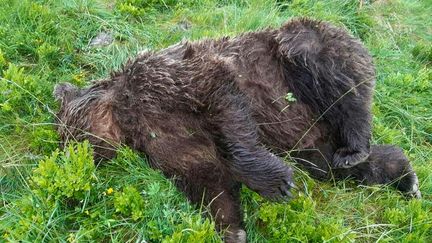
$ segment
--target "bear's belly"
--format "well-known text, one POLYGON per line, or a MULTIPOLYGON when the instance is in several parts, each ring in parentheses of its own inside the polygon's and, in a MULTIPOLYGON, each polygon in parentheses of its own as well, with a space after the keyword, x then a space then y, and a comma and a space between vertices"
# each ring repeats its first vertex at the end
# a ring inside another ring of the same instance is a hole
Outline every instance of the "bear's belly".
POLYGON ((322 137, 326 136, 322 123, 314 123, 313 115, 305 104, 295 103, 281 111, 274 106, 264 109, 254 110, 254 116, 258 126, 260 141, 273 150, 280 153, 287 152, 294 150, 309 148, 313 148, 319 146, 318 142, 322 141, 322 137))
POLYGON ((323 137, 327 136, 322 122, 315 122, 316 115, 311 110, 309 106, 296 100, 290 92, 286 84, 283 83, 281 75, 276 72, 266 77, 258 75, 252 76, 248 73, 239 74, 236 81, 241 91, 249 98, 254 118, 257 124, 259 136, 262 143, 276 152, 282 153, 290 151, 294 149, 299 149, 316 147, 323 137))

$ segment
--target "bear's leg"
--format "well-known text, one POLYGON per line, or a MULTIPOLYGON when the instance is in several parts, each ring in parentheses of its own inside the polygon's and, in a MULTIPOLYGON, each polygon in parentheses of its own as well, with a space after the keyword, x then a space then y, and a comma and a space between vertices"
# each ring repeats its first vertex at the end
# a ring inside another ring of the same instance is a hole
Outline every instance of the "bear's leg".
MULTIPOLYGON (((291 80, 289 83, 290 89, 299 101, 309 105, 316 112, 318 117, 326 121, 329 125, 333 137, 332 139, 337 147, 331 160, 332 168, 349 168, 365 161, 370 152, 371 120, 370 102, 372 93, 372 89, 365 85, 350 91, 350 87, 331 87, 331 81, 321 77, 314 77, 309 69, 286 62, 284 66, 287 79, 291 80), (313 88, 318 84, 320 88, 313 88)), ((338 77, 335 73, 334 77, 338 77)))
POLYGON ((349 168, 366 161, 370 152, 370 137, 371 131, 370 110, 368 105, 360 100, 352 94, 348 94, 346 99, 342 99, 338 109, 331 113, 336 116, 329 119, 335 119, 335 123, 339 123, 338 134, 335 139, 340 147, 335 152, 333 156, 333 168, 349 168))
POLYGON ((212 216, 216 223, 217 230, 224 233, 224 242, 231 243, 246 242, 246 233, 243 228, 242 223, 242 216, 239 195, 241 184, 233 180, 231 174, 226 171, 221 165, 217 166, 213 164, 198 164, 191 169, 186 177, 177 179, 177 184, 180 189, 184 191, 189 199, 194 203, 199 205, 202 204, 209 207, 212 216))
POLYGON ((419 183, 418 178, 411 165, 407 157, 406 157, 401 149, 391 145, 376 145, 371 147, 371 153, 364 163, 358 165, 348 169, 336 169, 334 172, 336 177, 342 178, 353 177, 362 184, 368 185, 379 184, 390 184, 405 194, 413 197, 420 198, 421 194, 419 188, 419 183))
POLYGON ((333 131, 334 139, 338 146, 332 158, 332 168, 349 168, 365 161, 370 151, 369 144, 371 129, 371 103, 375 79, 375 72, 371 57, 360 41, 352 37, 344 30, 323 22, 304 19, 300 19, 289 22, 281 28, 276 38, 279 45, 278 49, 285 78, 290 90, 299 101, 309 105, 319 117, 329 123, 333 131))
POLYGON ((229 172, 224 164, 226 164, 218 153, 211 134, 208 134, 201 126, 202 120, 188 113, 178 113, 176 114, 170 114, 169 119, 154 116, 142 122, 147 125, 142 129, 146 136, 142 136, 144 146, 139 150, 145 153, 150 159, 150 165, 155 168, 160 169, 168 177, 173 177, 180 190, 184 191, 190 201, 196 204, 205 206, 209 205, 210 212, 217 225, 219 230, 226 232, 226 242, 245 242, 245 232, 242 228, 242 218, 239 199, 239 191, 240 185, 229 172))
POLYGON ((243 183, 253 190, 265 197, 272 200, 278 200, 291 196, 289 191, 294 185, 292 181, 292 169, 287 166, 281 159, 273 154, 263 147, 258 144, 257 127, 251 116, 248 104, 241 95, 232 94, 230 90, 227 90, 215 99, 214 106, 210 108, 211 115, 209 119, 212 127, 208 129, 213 133, 219 152, 229 162, 226 165, 237 180, 243 183))
POLYGON ((417 198, 421 197, 417 175, 413 170, 407 158, 399 148, 389 145, 375 145, 371 146, 371 152, 365 162, 350 168, 331 169, 331 162, 333 151, 330 145, 323 145, 319 148, 315 149, 307 149, 291 153, 291 157, 305 169, 309 172, 312 177, 322 180, 331 180, 329 179, 343 180, 349 178, 353 178, 361 183, 366 185, 383 184, 390 184, 405 194, 417 198))

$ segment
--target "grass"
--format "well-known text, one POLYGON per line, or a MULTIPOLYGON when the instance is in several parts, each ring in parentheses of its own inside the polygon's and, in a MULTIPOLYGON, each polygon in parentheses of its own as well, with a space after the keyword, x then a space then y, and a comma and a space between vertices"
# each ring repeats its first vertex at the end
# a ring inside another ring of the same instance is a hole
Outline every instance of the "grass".
POLYGON ((391 187, 361 187, 349 181, 326 183, 314 181, 301 171, 297 171, 297 184, 301 185, 301 191, 293 201, 279 204, 267 202, 245 187, 241 193, 249 242, 295 242, 299 241, 362 242, 432 242, 432 92, 432 34, 432 1, 385 0, 369 1, 340 0, 334 1, 294 0, 290 1, 246 0, 188 0, 179 2, 172 0, 93 0, 60 0, 18 1, 0 0, 0 134, 0 241, 83 241, 218 242, 221 238, 215 233, 213 220, 205 217, 206 205, 191 206, 181 193, 158 172, 149 168, 145 159, 126 149, 121 149, 117 158, 100 168, 95 168, 89 155, 91 150, 86 144, 74 145, 65 152, 57 151, 58 139, 52 124, 57 105, 51 94, 53 86, 58 82, 67 81, 83 86, 91 80, 103 77, 139 50, 164 48, 185 38, 195 40, 206 37, 229 36, 270 26, 278 26, 294 16, 308 16, 329 21, 348 30, 363 40, 374 57, 378 75, 374 106, 373 143, 388 143, 400 145, 412 161, 419 177, 423 200, 407 200, 391 187), (90 40, 102 31, 112 34, 114 41, 109 46, 89 47, 90 40))

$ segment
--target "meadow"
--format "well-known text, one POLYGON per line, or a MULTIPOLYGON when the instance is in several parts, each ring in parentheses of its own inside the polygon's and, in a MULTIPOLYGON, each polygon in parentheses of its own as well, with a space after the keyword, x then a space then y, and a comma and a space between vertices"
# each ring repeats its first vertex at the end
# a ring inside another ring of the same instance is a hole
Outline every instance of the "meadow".
POLYGON ((296 180, 299 190, 291 201, 282 203, 269 202, 246 188, 242 188, 242 201, 246 228, 249 242, 432 242, 432 0, 334 0, 328 1, 306 0, 277 1, 263 0, 187 0, 183 1, 167 0, 0 0, 0 242, 84 242, 88 241, 139 242, 220 242, 222 238, 214 231, 214 222, 208 217, 206 205, 191 205, 170 180, 148 167, 146 159, 127 148, 121 148, 116 158, 100 166, 93 163, 91 146, 86 142, 72 144, 62 150, 53 123, 58 106, 52 95, 54 84, 66 81, 82 86, 106 76, 139 51, 144 49, 159 50, 184 39, 197 40, 206 37, 216 38, 264 28, 270 26, 277 27, 293 17, 305 16, 328 21, 347 30, 364 42, 374 58, 377 70, 377 82, 373 108, 373 144, 395 144, 401 147, 411 160, 419 178, 423 199, 409 200, 390 186, 359 186, 351 181, 333 182, 317 182, 300 170, 296 169, 296 180), (95 39, 101 32, 106 34, 107 43, 95 44, 95 39))

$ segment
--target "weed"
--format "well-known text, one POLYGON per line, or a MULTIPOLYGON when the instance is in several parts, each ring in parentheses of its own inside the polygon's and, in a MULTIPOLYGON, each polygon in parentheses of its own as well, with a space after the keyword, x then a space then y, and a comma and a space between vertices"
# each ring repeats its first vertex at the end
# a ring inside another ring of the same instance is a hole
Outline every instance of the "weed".
MULTIPOLYGON (((88 143, 76 144, 59 151, 58 137, 53 126, 56 104, 51 94, 54 85, 59 82, 68 81, 80 86, 88 85, 91 80, 104 77, 140 50, 164 48, 183 39, 217 38, 279 25, 295 16, 306 16, 330 21, 362 39, 372 53, 377 69, 377 83, 373 110, 374 116, 373 142, 397 144, 402 147, 412 161, 420 180, 420 188, 424 196, 422 200, 406 200, 393 189, 386 187, 358 187, 349 181, 335 183, 314 181, 298 169, 296 180, 301 189, 296 198, 287 203, 270 203, 246 188, 242 189, 245 223, 249 242, 313 241, 348 242, 354 241, 367 242, 375 241, 432 242, 432 179, 430 162, 432 157, 432 123, 431 18, 432 6, 427 0, 409 1, 368 1, 342 0, 321 1, 315 0, 274 1, 264 0, 241 1, 227 0, 182 1, 142 0, 120 0, 115 2, 103 0, 80 0, 36 1, 0 0, 0 112, 0 241, 88 241, 221 242, 211 218, 205 217, 208 205, 191 205, 175 187, 171 180, 165 178, 160 172, 150 169, 144 155, 139 155, 126 148, 121 148, 116 158, 95 168, 92 158, 92 150, 88 143), (91 46, 90 41, 101 32, 112 34, 112 42, 105 46, 91 46)), ((284 98, 288 103, 296 100, 289 93, 284 98)))

